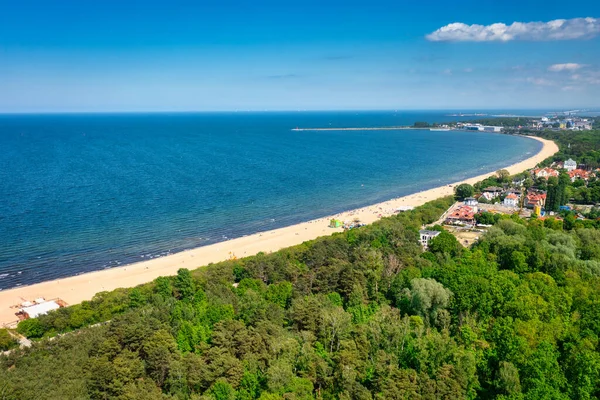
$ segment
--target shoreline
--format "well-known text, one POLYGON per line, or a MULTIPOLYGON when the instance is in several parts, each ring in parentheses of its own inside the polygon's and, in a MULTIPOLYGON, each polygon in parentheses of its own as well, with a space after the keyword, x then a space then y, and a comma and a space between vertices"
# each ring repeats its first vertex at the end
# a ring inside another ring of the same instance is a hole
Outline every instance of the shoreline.
MULTIPOLYGON (((383 217, 393 215, 396 209, 403 206, 411 206, 416 207, 433 200, 453 194, 455 185, 462 183, 474 184, 493 174, 491 172, 442 186, 418 192, 391 200, 277 229, 266 231, 184 251, 167 256, 102 270, 0 291, 0 324, 4 326, 14 323, 17 319, 14 306, 26 301, 41 297, 48 299, 60 298, 68 304, 73 305, 92 298, 96 293, 124 287, 133 287, 153 280, 160 276, 174 275, 179 268, 195 269, 209 264, 227 260, 233 257, 241 258, 254 255, 260 252, 272 252, 337 232, 342 232, 343 228, 328 228, 329 219, 335 218, 348 221, 359 218, 362 223, 372 223, 383 217)), ((554 142, 536 137, 526 136, 543 144, 539 152, 518 163, 505 167, 512 175, 534 167, 540 162, 558 152, 558 147, 554 142)))

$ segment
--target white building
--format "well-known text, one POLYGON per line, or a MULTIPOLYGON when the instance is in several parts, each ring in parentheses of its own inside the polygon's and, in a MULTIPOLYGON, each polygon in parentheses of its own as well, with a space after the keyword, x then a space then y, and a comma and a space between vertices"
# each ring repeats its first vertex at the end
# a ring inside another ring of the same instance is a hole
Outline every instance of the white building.
POLYGON ((438 231, 426 230, 421 230, 419 231, 420 237, 420 242, 422 246, 426 249, 428 246, 431 239, 437 236, 442 232, 438 231))
POLYGON ((518 197, 515 193, 509 193, 504 199, 502 204, 508 207, 517 207, 519 198, 518 197))
POLYGON ((574 160, 570 159, 564 162, 564 169, 565 169, 570 172, 576 169, 577 169, 577 164, 574 160))
POLYGON ((488 187, 484 189, 483 190, 483 194, 485 195, 486 199, 490 200, 498 197, 502 194, 503 190, 503 188, 491 186, 493 187, 488 187))
POLYGON ((464 203, 465 205, 470 206, 477 206, 478 204, 478 202, 476 198, 472 197, 467 197, 469 198, 465 198, 464 203))
POLYGON ((484 126, 483 129, 484 131, 489 132, 502 132, 503 128, 504 127, 496 126, 484 126))
MULTIPOLYGON (((27 318, 35 318, 41 315, 45 315, 50 311, 60 308, 60 305, 55 301, 43 301, 36 304, 32 305, 23 306, 20 311, 27 318)), ((29 302, 25 302, 24 304, 32 304, 29 302)))

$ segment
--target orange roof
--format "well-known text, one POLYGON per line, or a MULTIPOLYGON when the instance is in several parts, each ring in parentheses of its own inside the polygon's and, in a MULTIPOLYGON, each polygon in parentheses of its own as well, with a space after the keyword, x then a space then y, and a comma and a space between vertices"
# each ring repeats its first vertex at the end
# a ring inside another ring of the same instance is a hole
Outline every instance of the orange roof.
POLYGON ((546 175, 554 176, 558 176, 559 175, 558 171, 548 167, 540 169, 538 168, 533 171, 536 176, 542 172, 545 172, 546 175))
POLYGON ((574 169, 576 170, 570 171, 568 173, 571 178, 577 177, 584 178, 588 178, 589 176, 589 172, 581 169, 574 169))
POLYGON ((475 214, 472 208, 468 206, 462 206, 450 213, 447 218, 454 219, 458 219, 469 220, 473 219, 475 214))
POLYGON ((546 197, 546 193, 538 194, 534 193, 531 193, 527 194, 527 202, 530 203, 541 202, 545 201, 546 197))
POLYGON ((516 194, 512 193, 511 193, 507 195, 506 198, 511 199, 518 199, 518 196, 516 194))

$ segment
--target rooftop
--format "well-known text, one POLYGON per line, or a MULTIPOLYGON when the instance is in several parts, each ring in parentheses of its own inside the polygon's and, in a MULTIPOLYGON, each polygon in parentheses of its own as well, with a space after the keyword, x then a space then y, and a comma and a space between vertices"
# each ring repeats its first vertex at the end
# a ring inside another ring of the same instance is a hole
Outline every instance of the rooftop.
POLYGON ((27 314, 31 318, 35 318, 41 315, 47 314, 50 311, 60 308, 60 306, 57 302, 53 301, 47 301, 39 304, 24 307, 20 310, 27 314))
POLYGON ((420 230, 419 232, 421 235, 436 236, 440 234, 440 231, 428 230, 420 230))

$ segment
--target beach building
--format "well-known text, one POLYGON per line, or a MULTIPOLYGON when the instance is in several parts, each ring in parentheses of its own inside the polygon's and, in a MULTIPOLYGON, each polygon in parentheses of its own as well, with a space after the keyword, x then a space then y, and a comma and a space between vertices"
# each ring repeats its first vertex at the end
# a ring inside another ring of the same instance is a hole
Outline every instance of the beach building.
POLYGON ((568 159, 568 160, 564 162, 563 167, 569 172, 574 170, 577 169, 577 164, 574 160, 570 159, 568 159))
POLYGON ((419 231, 420 237, 420 242, 423 248, 427 250, 429 243, 432 239, 440 234, 440 231, 425 230, 421 230, 419 231))
POLYGON ((17 315, 20 319, 24 319, 35 318, 39 316, 44 315, 53 310, 66 306, 66 303, 59 299, 56 299, 47 301, 43 298, 37 298, 33 303, 28 301, 22 303, 17 315))
POLYGON ((519 197, 514 193, 509 193, 504 199, 502 204, 508 207, 517 207, 518 205, 519 197))

